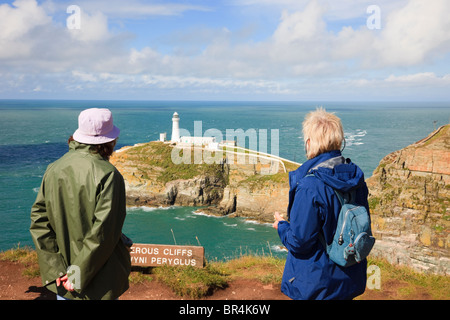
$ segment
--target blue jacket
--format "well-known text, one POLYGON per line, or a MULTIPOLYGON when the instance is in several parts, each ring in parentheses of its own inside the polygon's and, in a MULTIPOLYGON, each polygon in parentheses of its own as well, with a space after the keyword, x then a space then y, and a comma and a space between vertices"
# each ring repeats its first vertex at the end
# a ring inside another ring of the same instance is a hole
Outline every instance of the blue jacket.
POLYGON ((278 233, 282 242, 288 250, 288 254, 282 280, 281 291, 292 299, 351 299, 363 293, 366 285, 366 273, 367 261, 345 268, 339 266, 329 259, 319 238, 321 232, 329 245, 333 238, 341 205, 333 189, 347 191, 357 188, 356 194, 357 202, 366 207, 369 213, 368 202, 368 191, 362 170, 348 159, 348 163, 338 164, 333 168, 321 167, 314 169, 318 164, 342 154, 337 150, 322 154, 307 161, 295 171, 289 173, 289 181, 290 187, 288 213, 289 221, 281 221, 278 226, 278 233), (314 176, 305 176, 313 171, 314 176))

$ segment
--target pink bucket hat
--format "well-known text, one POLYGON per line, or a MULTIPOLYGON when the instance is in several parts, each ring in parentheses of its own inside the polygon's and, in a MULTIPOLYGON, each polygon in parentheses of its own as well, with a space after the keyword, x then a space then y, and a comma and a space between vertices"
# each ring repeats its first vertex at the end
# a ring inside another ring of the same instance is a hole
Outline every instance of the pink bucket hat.
POLYGON ((92 109, 87 109, 81 112, 78 118, 78 128, 73 135, 73 139, 81 143, 95 145, 110 142, 116 139, 119 135, 120 129, 113 125, 113 119, 111 111, 105 108, 100 109, 98 108, 90 108, 92 109))

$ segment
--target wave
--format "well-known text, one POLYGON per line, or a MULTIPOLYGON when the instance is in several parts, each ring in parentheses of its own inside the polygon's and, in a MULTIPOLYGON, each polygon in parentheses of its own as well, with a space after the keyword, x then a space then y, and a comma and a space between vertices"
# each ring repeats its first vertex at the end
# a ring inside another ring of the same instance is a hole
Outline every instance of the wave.
POLYGON ((244 223, 250 224, 263 225, 272 226, 272 223, 265 222, 261 222, 254 220, 246 219, 245 218, 244 223))
POLYGON ((140 211, 149 212, 153 212, 159 210, 167 210, 176 208, 176 206, 162 207, 163 206, 157 207, 139 206, 129 206, 131 207, 127 207, 127 212, 140 211))
POLYGON ((247 219, 243 221, 245 222, 243 223, 254 224, 259 224, 261 223, 255 220, 251 220, 247 219))
POLYGON ((207 214, 202 211, 192 211, 192 213, 193 215, 202 216, 217 218, 223 218, 220 216, 218 216, 207 214))
POLYGON ((354 132, 348 132, 344 133, 346 144, 346 146, 355 146, 362 145, 365 143, 361 141, 363 140, 363 138, 367 135, 367 131, 363 129, 356 129, 356 131, 354 132))
POLYGON ((237 227, 237 224, 228 224, 224 222, 223 224, 226 226, 231 227, 237 227))

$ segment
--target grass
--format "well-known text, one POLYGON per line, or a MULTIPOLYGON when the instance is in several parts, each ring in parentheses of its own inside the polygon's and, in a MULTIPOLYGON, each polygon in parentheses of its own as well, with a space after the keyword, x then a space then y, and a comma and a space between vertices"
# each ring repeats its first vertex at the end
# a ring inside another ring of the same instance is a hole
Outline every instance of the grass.
POLYGON ((40 276, 40 274, 37 255, 36 251, 29 247, 20 247, 20 244, 18 244, 17 247, 10 249, 6 251, 0 252, 0 261, 4 261, 17 262, 25 266, 25 268, 22 275, 28 278, 32 278, 40 276))
POLYGON ((254 279, 259 281, 264 284, 275 283, 280 283, 285 263, 284 259, 267 256, 258 256, 246 255, 239 258, 230 260, 225 262, 216 262, 208 263, 204 269, 189 266, 185 267, 175 266, 166 266, 154 268, 153 272, 158 280, 166 284, 179 296, 193 299, 197 299, 211 294, 216 290, 228 287, 228 282, 238 278, 254 279))
MULTIPOLYGON (((209 262, 204 268, 172 266, 167 266, 152 268, 143 268, 132 272, 129 279, 132 284, 136 284, 151 281, 159 281, 164 283, 178 295, 185 298, 196 299, 209 295, 216 291, 227 287, 229 282, 235 279, 253 279, 265 284, 280 284, 284 268, 285 260, 268 255, 243 255, 227 261, 219 261, 209 262)), ((388 300, 401 299, 399 300, 416 299, 450 300, 450 276, 445 276, 419 273, 407 267, 394 265, 380 259, 368 259, 368 265, 376 265, 380 271, 381 289, 369 289, 357 299, 371 299, 373 293, 377 293, 379 298, 388 300)), ((20 263, 25 266, 22 276, 29 278, 39 277, 39 270, 36 252, 31 248, 18 246, 6 251, 0 252, 0 261, 8 261, 20 263)))
POLYGON ((446 276, 421 273, 417 272, 406 266, 393 265, 382 259, 368 259, 368 267, 372 264, 378 266, 380 269, 381 287, 380 292, 392 290, 391 286, 395 283, 396 289, 392 298, 403 300, 426 298, 428 297, 432 300, 450 300, 450 276, 446 276))
POLYGON ((159 142, 151 142, 130 149, 126 152, 129 159, 137 160, 139 164, 139 170, 142 174, 144 178, 148 179, 151 175, 155 174, 158 181, 164 184, 177 179, 190 179, 200 175, 208 175, 217 177, 225 183, 227 182, 227 176, 222 170, 221 164, 207 164, 195 158, 199 154, 192 148, 187 148, 185 152, 191 152, 185 155, 183 148, 174 154, 181 159, 186 155, 188 160, 186 164, 184 160, 179 164, 175 164, 172 160, 172 154, 173 148, 167 144, 159 142))
POLYGON ((237 278, 256 279, 264 284, 275 283, 281 283, 281 280, 284 268, 285 260, 271 256, 244 255, 236 259, 229 260, 225 262, 214 262, 213 264, 217 266, 224 274, 227 274, 229 279, 232 280, 237 278))
POLYGON ((204 268, 200 268, 189 266, 181 267, 183 266, 164 266, 155 268, 154 272, 158 280, 161 281, 167 285, 178 295, 183 297, 187 297, 191 299, 197 299, 207 295, 212 294, 215 290, 227 287, 227 277, 225 273, 214 265, 209 264, 204 268))
MULTIPOLYGON (((136 147, 130 148, 127 152, 127 158, 135 160, 140 164, 136 170, 142 174, 143 178, 148 179, 155 174, 156 180, 164 184, 177 179, 190 179, 200 175, 208 175, 218 177, 225 185, 229 183, 227 174, 222 169, 222 165, 215 163, 209 164, 205 163, 203 150, 190 147, 183 149, 179 149, 179 152, 175 152, 175 157, 179 159, 188 159, 186 164, 184 160, 177 164, 172 161, 172 153, 174 150, 170 145, 159 142, 150 142, 136 147)), ((273 175, 254 175, 249 177, 245 181, 249 183, 259 183, 267 181, 271 181, 279 183, 288 183, 288 173, 278 173, 273 175)), ((235 148, 226 148, 223 152, 223 158, 226 154, 225 150, 232 151, 238 151, 247 154, 258 154, 258 152, 250 150, 238 150, 235 148)), ((289 162, 284 162, 287 171, 295 170, 298 166, 289 162)), ((211 155, 214 159, 214 151, 211 155)))

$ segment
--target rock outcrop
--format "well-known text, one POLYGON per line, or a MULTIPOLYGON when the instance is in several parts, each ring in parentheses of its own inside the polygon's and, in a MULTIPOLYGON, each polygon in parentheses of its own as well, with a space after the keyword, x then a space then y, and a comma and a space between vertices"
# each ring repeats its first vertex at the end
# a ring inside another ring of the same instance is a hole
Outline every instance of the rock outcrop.
POLYGON ((288 181, 288 173, 278 173, 274 175, 262 175, 253 173, 247 176, 243 176, 239 169, 243 165, 228 165, 232 169, 229 175, 229 182, 224 191, 224 196, 218 206, 208 208, 206 212, 213 212, 218 209, 221 212, 237 216, 248 217, 263 222, 273 222, 273 215, 276 210, 281 213, 285 213, 288 203, 288 194, 289 190, 288 181))
POLYGON ((391 263, 395 263, 407 265, 419 271, 450 275, 450 253, 449 249, 450 235, 450 124, 440 128, 425 138, 403 149, 394 152, 383 158, 371 177, 367 180, 371 210, 373 232, 377 240, 372 255, 385 258, 391 263))
POLYGON ((284 212, 287 206, 288 198, 288 175, 287 171, 295 169, 298 165, 276 161, 255 158, 248 153, 244 156, 239 155, 240 159, 235 159, 238 155, 224 152, 223 160, 219 163, 207 164, 203 162, 199 164, 194 164, 195 154, 190 157, 194 163, 187 163, 174 164, 171 158, 173 146, 160 142, 151 142, 129 147, 125 147, 113 154, 110 160, 122 174, 126 185, 128 206, 167 206, 172 205, 206 207, 201 209, 209 214, 242 216, 252 218, 262 222, 272 222, 274 211, 284 212))
POLYGON ((205 165, 189 164, 174 164, 171 158, 172 149, 169 145, 157 142, 151 142, 130 147, 125 147, 113 154, 110 160, 122 174, 124 178, 127 192, 127 204, 137 206, 168 206, 172 205, 187 206, 205 206, 217 204, 222 200, 227 178, 222 165, 218 164, 205 165))

